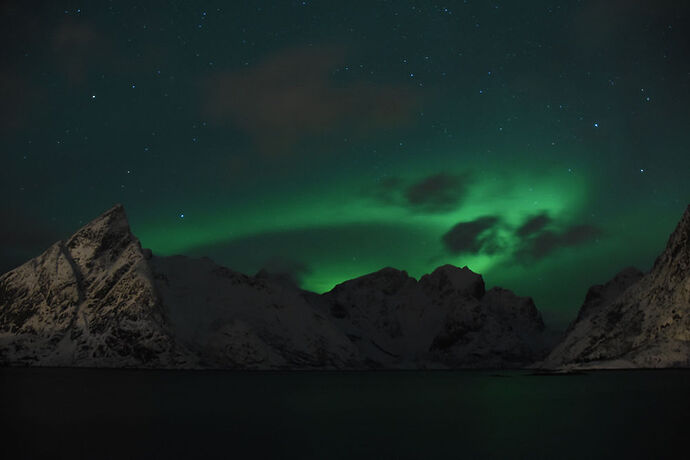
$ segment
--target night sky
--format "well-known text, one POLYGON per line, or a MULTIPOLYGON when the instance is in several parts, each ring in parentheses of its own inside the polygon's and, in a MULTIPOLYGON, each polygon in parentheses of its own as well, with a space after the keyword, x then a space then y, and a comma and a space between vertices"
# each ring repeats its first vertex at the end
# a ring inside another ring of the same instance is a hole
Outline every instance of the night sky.
POLYGON ((3 2, 0 6, 0 152, 0 272, 10 269, 36 255, 118 202, 125 205, 134 234, 157 255, 205 255, 224 265, 253 275, 261 267, 290 274, 302 287, 323 293, 339 282, 392 265, 417 277, 443 264, 465 265, 482 274, 488 286, 500 285, 533 298, 549 324, 560 328, 574 317, 590 285, 603 282, 627 265, 648 270, 690 200, 690 7, 687 2, 666 0, 548 1, 465 1, 443 3, 393 1, 145 2, 3 2))

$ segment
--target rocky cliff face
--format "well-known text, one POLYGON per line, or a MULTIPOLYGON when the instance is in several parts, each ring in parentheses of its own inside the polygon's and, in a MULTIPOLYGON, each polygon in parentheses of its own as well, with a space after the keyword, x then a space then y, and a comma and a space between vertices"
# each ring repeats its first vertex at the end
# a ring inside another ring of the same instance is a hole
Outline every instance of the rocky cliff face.
POLYGON ((486 292, 482 278, 465 267, 443 266, 418 281, 399 270, 388 268, 341 284, 326 294, 319 295, 302 290, 288 280, 262 272, 251 277, 217 265, 209 259, 192 259, 185 257, 152 257, 131 233, 123 208, 118 205, 75 233, 68 241, 56 243, 42 255, 0 277, 0 360, 6 364, 23 365, 156 367, 171 368, 191 367, 259 369, 293 369, 519 367, 542 356, 538 341, 544 324, 532 301, 497 287, 486 292))
POLYGON ((62 365, 168 367, 191 365, 193 357, 177 346, 165 322, 147 261, 137 239, 132 235, 122 206, 115 206, 94 221, 80 229, 69 240, 56 242, 45 253, 0 277, 0 360, 17 364, 57 366, 62 365))
POLYGON ((565 338, 550 354, 540 366, 548 368, 621 368, 636 367, 649 368, 672 367, 690 367, 690 205, 669 239, 664 252, 658 257, 649 273, 644 274, 634 269, 626 269, 604 285, 591 287, 576 321, 571 325, 565 338))

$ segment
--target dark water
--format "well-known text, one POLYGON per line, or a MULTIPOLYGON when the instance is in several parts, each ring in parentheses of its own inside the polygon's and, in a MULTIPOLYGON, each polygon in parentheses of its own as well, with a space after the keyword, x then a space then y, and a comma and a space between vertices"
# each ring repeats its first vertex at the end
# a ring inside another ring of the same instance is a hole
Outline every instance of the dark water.
POLYGON ((0 455, 4 458, 238 458, 376 458, 530 458, 662 458, 690 450, 690 371, 608 371, 566 376, 536 376, 523 372, 336 372, 264 373, 48 369, 0 369, 0 455))

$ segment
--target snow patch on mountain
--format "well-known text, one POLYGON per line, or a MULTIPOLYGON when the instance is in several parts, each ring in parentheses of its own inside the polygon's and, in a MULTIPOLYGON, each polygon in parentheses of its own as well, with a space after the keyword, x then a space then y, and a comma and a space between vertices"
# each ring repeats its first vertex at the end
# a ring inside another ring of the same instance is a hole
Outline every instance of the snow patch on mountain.
POLYGON ((670 236, 664 251, 656 260, 650 272, 645 274, 633 269, 626 269, 604 285, 591 287, 577 318, 570 327, 564 339, 539 366, 546 368, 645 368, 690 367, 690 205, 676 228, 670 236))

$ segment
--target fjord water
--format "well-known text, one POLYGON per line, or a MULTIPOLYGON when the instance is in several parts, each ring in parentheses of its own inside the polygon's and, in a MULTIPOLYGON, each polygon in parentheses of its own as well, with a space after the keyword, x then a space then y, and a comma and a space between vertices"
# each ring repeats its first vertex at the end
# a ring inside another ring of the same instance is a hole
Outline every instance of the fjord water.
POLYGON ((3 435, 2 450, 22 458, 358 458, 660 458, 688 448, 686 435, 690 420, 690 370, 603 371, 569 375, 542 376, 523 371, 499 372, 475 371, 274 372, 172 371, 30 368, 0 368, 0 426, 3 435))

